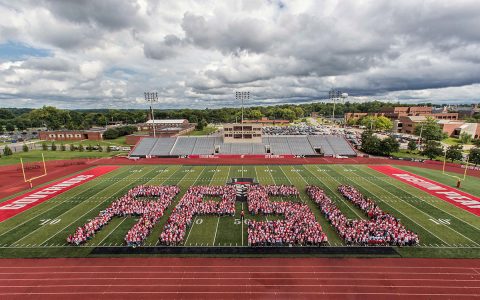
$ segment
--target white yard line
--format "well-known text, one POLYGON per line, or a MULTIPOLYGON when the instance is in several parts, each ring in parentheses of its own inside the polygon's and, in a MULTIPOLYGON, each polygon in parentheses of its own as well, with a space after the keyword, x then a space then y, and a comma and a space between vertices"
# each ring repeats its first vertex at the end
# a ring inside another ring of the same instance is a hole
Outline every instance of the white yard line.
MULTIPOLYGON (((195 215, 193 220, 192 221, 192 226, 191 226, 184 243, 184 246, 187 246, 187 243, 190 235, 194 227, 196 219, 197 219, 197 215, 195 215)), ((201 176, 201 173, 202 175, 206 168, 205 166, 201 171, 199 175, 197 177, 193 185, 195 185, 195 184, 201 176)), ((215 174, 214 175, 210 180, 210 183, 215 175, 215 174)), ((180 200, 181 202, 181 199, 180 200)))
MULTIPOLYGON (((215 243, 217 234, 218 228, 220 217, 217 217, 217 222, 216 226, 215 233, 213 241, 213 244, 211 245, 215 246, 215 243)), ((243 245, 243 242, 242 243, 243 245)))
POLYGON ((126 217, 124 217, 122 221, 112 230, 109 234, 98 243, 97 244, 97 245, 101 245, 116 229, 128 218, 126 217))
MULTIPOLYGON (((242 246, 244 246, 244 222, 240 217, 241 223, 241 234, 242 242, 242 246)), ((244 209, 243 202, 242 203, 242 212, 243 210, 244 209)))

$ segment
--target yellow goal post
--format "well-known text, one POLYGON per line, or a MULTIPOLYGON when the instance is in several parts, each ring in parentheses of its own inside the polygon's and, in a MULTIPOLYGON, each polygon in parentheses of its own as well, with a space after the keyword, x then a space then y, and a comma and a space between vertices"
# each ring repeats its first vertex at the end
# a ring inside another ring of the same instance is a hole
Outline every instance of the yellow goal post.
POLYGON ((44 171, 42 175, 35 176, 30 178, 27 178, 26 174, 25 165, 22 158, 20 156, 20 162, 23 176, 24 180, 25 183, 29 183, 31 189, 33 186, 32 181, 40 178, 43 177, 47 176, 47 170, 45 160, 43 153, 41 154, 42 158, 42 162, 44 171))

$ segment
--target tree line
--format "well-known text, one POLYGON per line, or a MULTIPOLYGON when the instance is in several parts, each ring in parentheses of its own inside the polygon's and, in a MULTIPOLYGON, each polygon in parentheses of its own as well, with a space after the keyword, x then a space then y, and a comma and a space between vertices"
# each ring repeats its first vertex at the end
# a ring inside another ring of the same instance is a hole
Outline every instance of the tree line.
MULTIPOLYGON (((0 128, 1 132, 5 131, 22 130, 29 128, 46 127, 53 130, 57 130, 63 128, 72 130, 77 129, 88 129, 94 126, 104 127, 110 122, 116 122, 120 121, 126 124, 135 124, 147 121, 147 109, 114 109, 82 110, 62 110, 48 105, 38 109, 16 108, 0 108, 0 128)), ((317 112, 321 116, 328 117, 332 115, 333 103, 319 103, 314 103, 294 105, 293 104, 270 106, 255 106, 245 108, 244 117, 248 119, 258 119, 265 117, 272 119, 285 119, 291 121, 308 116, 313 112, 317 112)), ((211 123, 232 123, 241 120, 241 108, 197 109, 155 109, 155 119, 187 119, 192 123, 206 122, 211 123)), ((336 104, 335 115, 340 116, 347 112, 376 112, 386 107, 400 106, 400 103, 388 103, 376 101, 361 103, 353 103, 349 102, 336 104)))

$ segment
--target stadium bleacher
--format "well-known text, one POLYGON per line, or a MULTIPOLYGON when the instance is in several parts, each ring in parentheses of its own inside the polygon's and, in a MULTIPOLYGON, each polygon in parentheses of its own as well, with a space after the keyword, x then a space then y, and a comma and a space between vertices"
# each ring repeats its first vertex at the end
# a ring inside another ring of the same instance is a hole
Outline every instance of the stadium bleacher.
POLYGON ((170 155, 170 150, 173 146, 175 144, 176 138, 158 138, 156 142, 152 148, 149 154, 151 156, 166 156, 170 155))
POLYGON ((144 157, 148 155, 149 155, 157 140, 158 139, 152 138, 143 138, 136 146, 132 152, 131 151, 130 156, 135 157, 144 157))
POLYGON ((204 137, 200 138, 196 138, 196 142, 191 154, 206 155, 210 155, 214 154, 215 149, 214 147, 215 137, 204 137))
POLYGON ((261 143, 223 143, 222 139, 218 137, 188 137, 166 138, 143 138, 137 145, 130 155, 131 157, 180 156, 193 155, 236 154, 242 155, 257 154, 263 154, 282 155, 289 154, 301 156, 311 156, 315 155, 334 156, 338 155, 345 156, 356 156, 356 152, 342 135, 311 135, 309 136, 264 136, 261 143), (270 148, 270 153, 266 153, 266 148, 270 148))
POLYGON ((196 141, 197 137, 178 137, 176 142, 173 147, 170 151, 170 155, 175 156, 179 156, 188 155, 192 154, 192 152, 195 146, 196 141))

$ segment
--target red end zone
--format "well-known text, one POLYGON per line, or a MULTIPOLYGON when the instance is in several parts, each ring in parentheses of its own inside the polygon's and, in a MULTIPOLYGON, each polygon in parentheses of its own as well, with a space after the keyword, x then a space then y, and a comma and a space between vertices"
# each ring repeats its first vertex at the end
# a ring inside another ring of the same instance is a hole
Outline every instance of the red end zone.
POLYGON ((370 168, 415 187, 452 204, 478 216, 480 216, 480 198, 474 196, 451 187, 436 182, 403 170, 398 169, 390 166, 368 166, 370 168))
POLYGON ((61 194, 62 193, 102 175, 112 171, 118 168, 118 166, 100 166, 83 172, 60 181, 50 184, 4 202, 0 204, 0 223, 26 210, 61 194))

